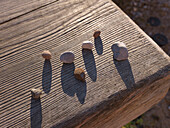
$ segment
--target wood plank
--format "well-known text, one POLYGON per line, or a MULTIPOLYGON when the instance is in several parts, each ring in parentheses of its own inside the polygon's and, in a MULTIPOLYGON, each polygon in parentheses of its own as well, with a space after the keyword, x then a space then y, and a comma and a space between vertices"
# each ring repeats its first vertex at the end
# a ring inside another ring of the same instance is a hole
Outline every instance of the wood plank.
POLYGON ((153 105, 161 100, 166 93, 169 87, 169 72, 170 60, 168 56, 136 25, 114 4, 110 1, 106 0, 62 0, 58 1, 54 0, 39 0, 25 1, 17 0, 13 2, 10 0, 0 1, 0 12, 2 12, 0 16, 0 64, 1 68, 0 75, 0 127, 73 127, 77 126, 86 127, 119 127, 126 123, 147 110, 153 105), (115 41, 121 41, 126 44, 129 51, 129 58, 127 61, 119 62, 113 60, 113 54, 110 48, 115 41), (76 58, 74 64, 64 65, 59 61, 59 55, 65 51, 74 51, 76 58), (78 67, 86 69, 86 82, 82 83, 74 79, 73 70, 78 67), (43 94, 41 100, 35 101, 31 99, 30 88, 39 88, 43 90, 43 94), (89 40, 95 43, 95 47, 92 52, 84 51, 81 50, 81 43, 85 40, 89 40), (41 56, 41 52, 47 49, 52 52, 52 58, 50 62, 45 62, 41 56), (98 42, 92 38, 93 32, 96 28, 102 30, 101 39, 102 42, 98 42))

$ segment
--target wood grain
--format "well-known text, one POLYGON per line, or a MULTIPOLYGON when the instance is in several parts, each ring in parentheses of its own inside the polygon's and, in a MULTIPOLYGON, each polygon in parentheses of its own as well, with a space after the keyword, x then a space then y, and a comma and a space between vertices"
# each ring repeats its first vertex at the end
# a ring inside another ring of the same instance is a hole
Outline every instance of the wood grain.
POLYGON ((153 105, 160 101, 166 93, 169 87, 169 74, 170 60, 168 56, 136 25, 114 4, 111 1, 105 0, 30 0, 32 1, 25 0, 1 0, 0 3, 0 56, 0 111, 0 127, 76 127, 74 126, 85 127, 119 127, 136 117, 147 110, 153 105), (117 41, 121 41, 125 43, 129 51, 129 58, 127 61, 119 62, 113 60, 113 54, 111 51, 111 45, 117 41), (59 61, 59 55, 65 51, 73 51, 76 57, 74 64, 64 65, 59 61), (86 72, 86 82, 84 83, 75 80, 73 72, 76 67, 84 68, 86 72), (39 88, 43 90, 43 94, 40 100, 32 100, 30 92, 31 88, 39 88), (89 40, 95 43, 95 48, 91 51, 81 51, 81 45, 84 40, 89 40), (41 55, 42 50, 50 50, 52 54, 52 58, 50 62, 45 62, 41 55), (93 32, 97 29, 101 30, 101 39, 97 40, 93 40, 93 32), (116 124, 116 119, 120 119, 120 123, 116 124), (132 103, 132 107, 124 108, 132 103), (155 81, 161 81, 158 86, 155 81), (114 115, 121 116, 117 118, 113 118, 114 115), (140 100, 143 105, 138 104, 140 100), (111 105, 115 102, 117 105, 111 105), (106 115, 101 114, 104 112, 106 115))

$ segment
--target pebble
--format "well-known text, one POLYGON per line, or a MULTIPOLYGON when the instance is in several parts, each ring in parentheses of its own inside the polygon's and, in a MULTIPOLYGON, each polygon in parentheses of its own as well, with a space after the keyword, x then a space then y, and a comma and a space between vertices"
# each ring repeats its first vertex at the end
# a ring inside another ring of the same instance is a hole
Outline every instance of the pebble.
POLYGON ((76 68, 74 72, 74 74, 75 78, 84 82, 85 80, 85 71, 81 68, 76 68))
POLYGON ((132 9, 136 12, 138 9, 135 7, 132 9))
POLYGON ((82 44, 82 49, 87 49, 92 50, 93 48, 93 43, 90 41, 84 41, 82 44))
POLYGON ((60 61, 64 63, 72 63, 74 61, 75 57, 74 53, 70 51, 69 51, 62 53, 60 56, 60 61))
POLYGON ((168 106, 168 110, 170 111, 170 106, 168 106))
POLYGON ((113 53, 114 59, 115 59, 119 61, 128 59, 128 51, 125 44, 122 42, 115 42, 117 43, 113 44, 111 48, 114 54, 113 53))
POLYGON ((42 91, 39 89, 31 89, 31 93, 33 98, 35 99, 39 99, 41 94, 42 94, 42 91))
POLYGON ((101 31, 98 30, 94 32, 93 37, 96 38, 100 36, 101 31))
POLYGON ((161 23, 160 19, 156 17, 151 17, 146 21, 152 26, 159 26, 161 23))
POLYGON ((46 50, 42 52, 42 57, 46 59, 51 59, 51 53, 47 50, 46 50))
POLYGON ((162 34, 158 33, 158 34, 153 35, 153 37, 152 37, 155 42, 160 46, 164 46, 164 45, 168 44, 168 40, 166 36, 162 34))

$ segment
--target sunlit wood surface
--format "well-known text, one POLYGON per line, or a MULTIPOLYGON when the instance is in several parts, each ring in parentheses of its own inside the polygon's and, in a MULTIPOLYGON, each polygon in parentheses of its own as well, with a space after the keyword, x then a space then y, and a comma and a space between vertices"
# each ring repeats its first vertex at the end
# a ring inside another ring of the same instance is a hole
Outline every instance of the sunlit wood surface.
POLYGON ((159 102, 165 95, 169 87, 170 80, 169 77, 170 59, 148 36, 113 3, 108 0, 1 0, 0 3, 0 128, 11 127, 16 127, 20 128, 27 127, 37 128, 44 127, 86 127, 107 128, 105 127, 118 128, 127 123, 147 110, 153 105, 159 102), (113 54, 111 50, 111 45, 117 41, 121 41, 126 44, 129 52, 129 60, 118 62, 113 59, 113 54), (62 64, 59 59, 60 54, 65 51, 73 51, 75 54, 75 61, 71 64, 62 64), (86 72, 86 82, 81 82, 75 79, 73 72, 76 67, 84 68, 86 72), (44 90, 40 100, 35 100, 31 99, 31 88, 38 88, 44 90), (93 42, 95 46, 92 51, 81 50, 81 45, 84 40, 89 40, 93 42), (50 50, 52 54, 52 59, 46 62, 41 56, 42 50, 50 50), (93 34, 94 30, 101 30, 101 36, 94 41, 93 34))

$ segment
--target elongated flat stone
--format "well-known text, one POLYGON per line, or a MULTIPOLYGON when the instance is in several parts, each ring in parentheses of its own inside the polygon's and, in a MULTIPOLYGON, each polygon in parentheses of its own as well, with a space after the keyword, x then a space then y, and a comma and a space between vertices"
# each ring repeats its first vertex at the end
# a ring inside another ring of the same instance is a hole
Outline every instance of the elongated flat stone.
POLYGON ((113 44, 111 48, 114 54, 113 56, 115 57, 113 58, 119 61, 128 59, 128 51, 125 44, 122 42, 115 42, 117 43, 113 44))
POLYGON ((69 51, 67 52, 62 53, 60 57, 60 61, 64 63, 72 63, 74 61, 75 57, 73 52, 69 51))
POLYGON ((93 48, 93 43, 90 41, 84 41, 82 44, 82 49, 87 49, 92 50, 93 48))

